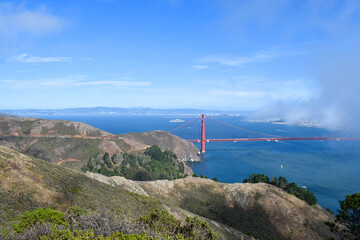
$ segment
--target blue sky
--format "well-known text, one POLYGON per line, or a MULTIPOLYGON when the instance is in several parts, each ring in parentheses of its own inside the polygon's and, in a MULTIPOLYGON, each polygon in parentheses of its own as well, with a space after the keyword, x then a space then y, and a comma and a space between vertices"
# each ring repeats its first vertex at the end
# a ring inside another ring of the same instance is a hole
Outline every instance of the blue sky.
MULTIPOLYGON (((342 71, 353 71, 354 69, 338 68, 340 64, 336 60, 344 58, 355 66, 359 50, 360 1, 330 0, 276 0, 272 1, 210 0, 71 0, 25 1, 0 1, 0 109, 92 107, 99 106, 119 107, 192 108, 235 110, 256 110, 279 105, 295 104, 303 110, 308 106, 327 104, 332 93, 339 90, 342 79, 328 80, 328 70, 336 71, 331 77, 342 71)), ((342 95, 348 96, 347 91, 353 91, 359 76, 357 71, 353 74, 349 74, 348 87, 342 95)), ((340 108, 341 104, 326 105, 331 113, 333 106, 340 108)))

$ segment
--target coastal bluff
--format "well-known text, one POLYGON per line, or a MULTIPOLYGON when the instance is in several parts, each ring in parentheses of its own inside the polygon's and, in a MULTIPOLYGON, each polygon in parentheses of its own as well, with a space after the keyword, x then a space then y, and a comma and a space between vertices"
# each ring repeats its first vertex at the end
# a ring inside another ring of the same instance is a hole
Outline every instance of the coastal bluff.
POLYGON ((117 152, 122 153, 126 152, 131 153, 145 150, 148 146, 157 145, 163 150, 167 149, 175 153, 181 161, 185 162, 190 161, 200 161, 198 154, 198 150, 195 145, 170 133, 163 131, 152 131, 141 133, 129 133, 116 135, 96 128, 81 122, 73 122, 66 120, 48 120, 35 118, 19 117, 10 117, 0 116, 0 145, 14 149, 22 153, 42 159, 49 162, 56 163, 73 168, 78 169, 91 157, 95 154, 107 152, 113 154, 117 152))

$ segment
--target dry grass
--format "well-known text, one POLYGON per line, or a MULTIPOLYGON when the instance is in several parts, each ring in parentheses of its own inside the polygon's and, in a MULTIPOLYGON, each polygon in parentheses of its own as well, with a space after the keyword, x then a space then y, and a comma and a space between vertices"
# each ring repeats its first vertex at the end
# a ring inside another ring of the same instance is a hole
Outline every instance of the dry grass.
POLYGON ((75 205, 94 212, 102 212, 107 211, 121 215, 127 218, 137 218, 149 212, 152 208, 160 206, 158 202, 152 198, 136 194, 95 181, 78 172, 65 168, 37 159, 26 156, 8 148, 0 146, 0 165, 1 195, 0 208, 4 210, 0 213, 4 218, 4 222, 12 222, 18 217, 21 212, 40 206, 51 206, 59 210, 65 210, 71 206, 75 205), (14 217, 11 216, 15 213, 14 217))

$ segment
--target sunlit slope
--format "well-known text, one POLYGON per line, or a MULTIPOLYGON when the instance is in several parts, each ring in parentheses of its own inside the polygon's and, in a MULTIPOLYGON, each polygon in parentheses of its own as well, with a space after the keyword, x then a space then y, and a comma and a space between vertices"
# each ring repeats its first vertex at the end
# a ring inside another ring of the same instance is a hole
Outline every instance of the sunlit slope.
POLYGON ((209 179, 188 177, 184 179, 179 179, 172 181, 164 180, 160 180, 149 182, 140 182, 130 181, 122 177, 106 177, 98 174, 88 173, 88 176, 102 182, 143 195, 153 197, 173 208, 179 208, 229 226, 249 235, 262 239, 327 239, 331 237, 335 237, 324 223, 328 221, 333 221, 334 217, 318 205, 310 206, 305 202, 293 196, 274 186, 262 183, 255 184, 245 183, 226 184, 216 182, 209 179))

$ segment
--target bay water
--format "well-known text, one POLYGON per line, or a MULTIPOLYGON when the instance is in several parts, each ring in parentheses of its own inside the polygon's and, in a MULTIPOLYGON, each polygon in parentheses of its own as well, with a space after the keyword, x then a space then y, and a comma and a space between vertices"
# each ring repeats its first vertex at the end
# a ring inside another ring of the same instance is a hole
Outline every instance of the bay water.
MULTIPOLYGON (((321 141, 317 140, 309 140, 305 141, 251 142, 228 142, 206 143, 206 153, 200 156, 202 161, 189 164, 197 175, 203 175, 211 178, 216 177, 222 182, 228 183, 241 182, 254 173, 263 173, 270 177, 284 176, 290 182, 295 182, 300 186, 306 187, 316 195, 319 204, 324 208, 329 208, 335 212, 339 207, 338 200, 344 200, 346 195, 360 192, 360 141, 352 140, 344 140, 340 141, 332 140, 321 141)), ((83 122, 114 134, 160 130, 169 131, 185 123, 183 122, 170 122, 174 117, 150 116, 73 116, 42 115, 36 117, 50 119, 63 119, 83 122)), ((340 131, 332 131, 321 128, 305 127, 282 124, 275 124, 268 122, 249 122, 240 117, 224 117, 217 119, 244 129, 278 136, 301 137, 313 137, 317 136, 336 137, 360 137, 359 131, 348 129, 340 131)), ((265 137, 261 135, 229 127, 211 119, 206 119, 206 138, 238 138, 265 137)), ((199 118, 187 125, 171 133, 186 139, 199 139, 201 130, 201 119, 199 118)), ((194 117, 182 117, 187 122, 194 117)), ((200 144, 194 143, 199 148, 200 144)))

